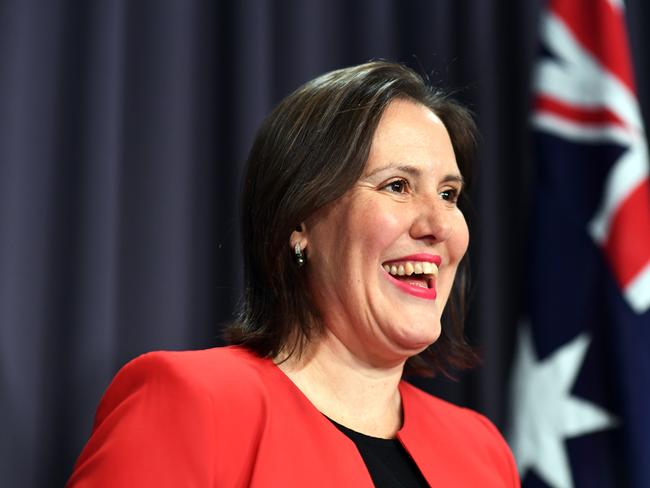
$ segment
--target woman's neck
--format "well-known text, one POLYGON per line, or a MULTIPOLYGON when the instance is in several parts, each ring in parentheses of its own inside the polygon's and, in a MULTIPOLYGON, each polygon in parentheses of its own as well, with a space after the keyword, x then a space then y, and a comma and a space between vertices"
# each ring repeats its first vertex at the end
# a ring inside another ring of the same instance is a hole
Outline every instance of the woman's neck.
POLYGON ((361 360, 356 356, 331 334, 325 333, 317 342, 310 345, 300 357, 292 357, 277 365, 302 392, 320 412, 335 421, 351 429, 374 437, 393 438, 402 425, 402 411, 398 385, 402 374, 404 363, 383 367, 373 366, 361 360))

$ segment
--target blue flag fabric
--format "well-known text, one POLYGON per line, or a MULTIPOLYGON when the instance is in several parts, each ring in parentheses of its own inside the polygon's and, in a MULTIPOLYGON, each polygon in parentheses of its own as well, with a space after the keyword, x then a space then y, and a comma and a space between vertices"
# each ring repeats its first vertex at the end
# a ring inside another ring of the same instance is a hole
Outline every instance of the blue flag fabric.
POLYGON ((512 382, 510 440, 525 487, 650 487, 650 272, 650 196, 648 148, 636 95, 626 32, 623 5, 620 0, 552 0, 542 19, 540 56, 535 74, 533 125, 537 174, 527 283, 529 299, 525 318, 521 322, 512 382))

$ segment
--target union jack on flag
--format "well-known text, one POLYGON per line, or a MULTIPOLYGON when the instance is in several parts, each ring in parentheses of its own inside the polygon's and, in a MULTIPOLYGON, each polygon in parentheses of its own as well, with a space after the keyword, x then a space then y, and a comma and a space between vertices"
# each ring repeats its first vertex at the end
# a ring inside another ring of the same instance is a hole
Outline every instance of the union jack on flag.
POLYGON ((527 275, 528 299, 520 330, 512 380, 510 440, 525 487, 650 487, 650 286, 650 166, 642 117, 637 98, 625 24, 624 6, 621 0, 550 0, 542 17, 540 54, 534 78, 532 122, 537 173, 527 275))

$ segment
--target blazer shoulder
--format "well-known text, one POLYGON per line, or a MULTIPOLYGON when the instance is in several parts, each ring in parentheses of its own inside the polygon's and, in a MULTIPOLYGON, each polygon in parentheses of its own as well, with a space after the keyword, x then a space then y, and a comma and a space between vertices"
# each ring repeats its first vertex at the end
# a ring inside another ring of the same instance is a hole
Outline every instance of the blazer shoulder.
POLYGON ((97 415, 97 422, 102 418, 102 411, 111 411, 114 407, 111 400, 123 397, 119 392, 131 392, 146 388, 160 392, 170 398, 187 396, 188 391, 194 396, 200 396, 212 399, 214 405, 223 405, 225 401, 232 403, 246 402, 252 405, 258 404, 266 388, 264 378, 265 371, 273 365, 270 361, 256 356, 252 353, 238 347, 222 347, 209 349, 190 351, 158 351, 146 353, 130 361, 117 373, 107 391, 110 395, 105 395, 97 415))
POLYGON ((78 460, 69 483, 69 487, 184 486, 213 486, 216 479, 228 480, 228 486, 245 486, 247 477, 246 462, 254 456, 255 448, 264 426, 266 406, 263 373, 268 364, 250 353, 232 348, 219 348, 201 351, 177 352, 162 351, 145 354, 131 361, 119 371, 105 393, 98 408, 92 435, 78 460))
POLYGON ((479 413, 468 408, 459 406, 424 391, 409 383, 402 382, 401 389, 402 396, 410 409, 418 411, 417 416, 424 414, 444 419, 447 424, 457 424, 465 425, 469 424, 470 428, 482 431, 486 429, 488 424, 492 426, 489 430, 498 432, 489 420, 479 413))
POLYGON ((447 401, 434 396, 406 382, 402 382, 401 391, 406 413, 406 421, 413 422, 412 427, 416 425, 426 425, 425 430, 430 430, 447 439, 451 445, 456 445, 461 451, 470 452, 475 456, 489 461, 491 465, 499 471, 508 486, 520 486, 515 462, 510 449, 505 440, 495 425, 485 416, 471 409, 455 405, 447 401))
POLYGON ((148 375, 159 373, 166 373, 198 386, 202 384, 216 387, 231 383, 238 383, 259 380, 268 365, 269 360, 263 359, 244 349, 232 346, 227 346, 201 350, 183 351, 157 351, 146 353, 132 360, 123 367, 122 371, 137 375, 138 373, 148 375))

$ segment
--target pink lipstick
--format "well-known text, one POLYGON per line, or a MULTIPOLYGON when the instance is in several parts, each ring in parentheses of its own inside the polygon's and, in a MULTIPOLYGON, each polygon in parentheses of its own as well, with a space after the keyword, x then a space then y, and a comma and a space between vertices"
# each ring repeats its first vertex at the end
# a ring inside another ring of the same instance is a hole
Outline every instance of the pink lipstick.
POLYGON ((390 264, 394 262, 407 261, 413 261, 428 262, 436 264, 439 267, 441 263, 441 257, 437 255, 434 255, 426 253, 419 253, 415 254, 388 261, 384 264, 390 264))
MULTIPOLYGON (((427 287, 421 286, 422 281, 413 280, 413 284, 409 283, 408 277, 404 277, 404 281, 394 277, 384 269, 388 280, 402 291, 416 297, 431 300, 435 300, 437 296, 437 292, 435 284, 435 278, 429 278, 427 282, 427 287)), ((410 261, 411 262, 424 262, 433 263, 439 267, 441 263, 441 257, 436 255, 421 253, 407 256, 384 263, 385 265, 389 265, 393 263, 410 261)))
POLYGON ((420 286, 407 284, 409 282, 404 282, 392 277, 390 274, 384 271, 389 280, 396 286, 403 291, 413 296, 425 299, 431 300, 435 300, 437 296, 437 292, 435 286, 435 282, 431 283, 431 288, 424 288, 420 286))

